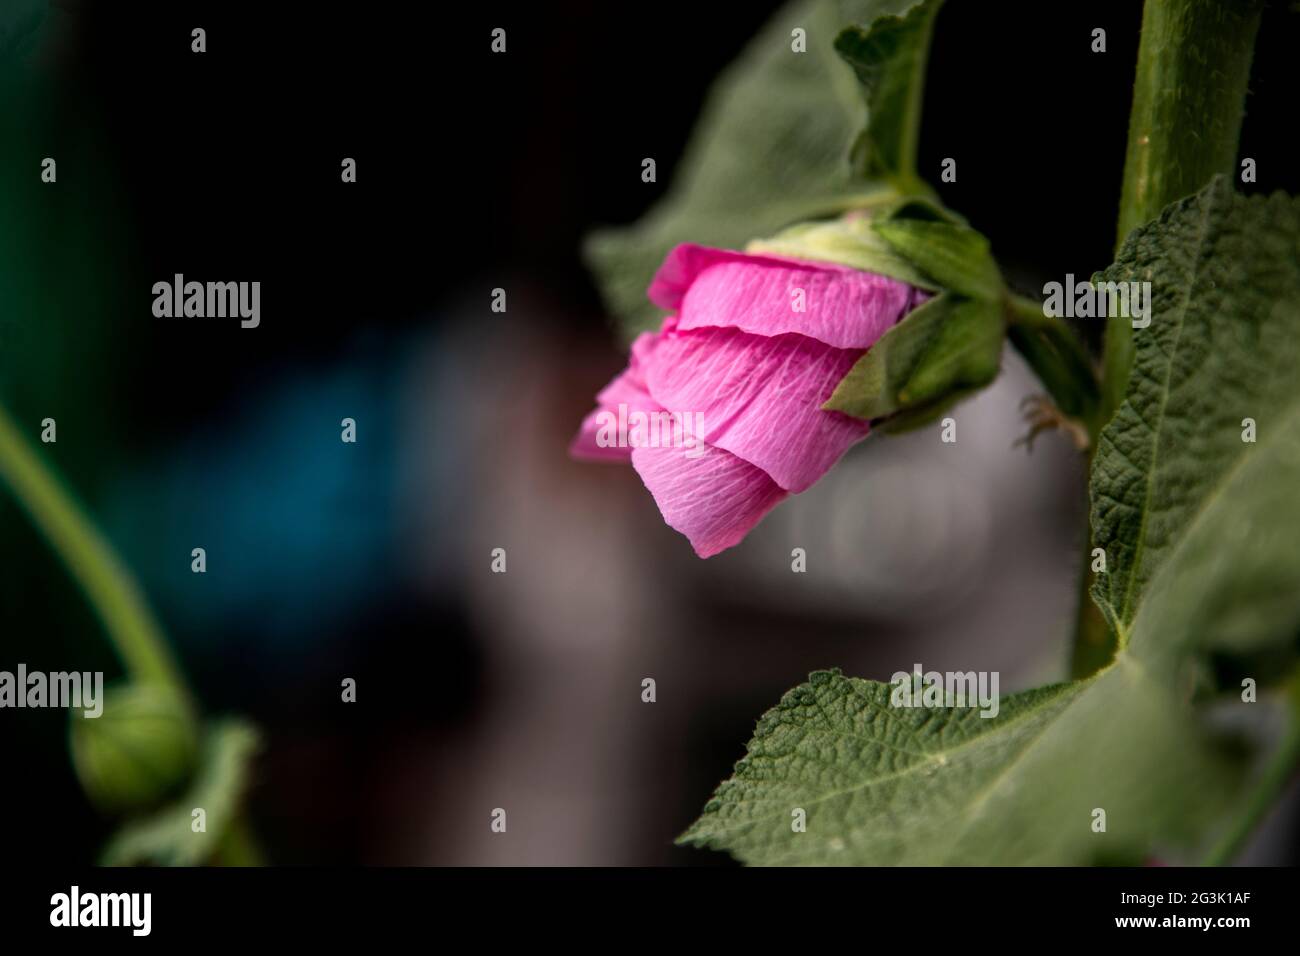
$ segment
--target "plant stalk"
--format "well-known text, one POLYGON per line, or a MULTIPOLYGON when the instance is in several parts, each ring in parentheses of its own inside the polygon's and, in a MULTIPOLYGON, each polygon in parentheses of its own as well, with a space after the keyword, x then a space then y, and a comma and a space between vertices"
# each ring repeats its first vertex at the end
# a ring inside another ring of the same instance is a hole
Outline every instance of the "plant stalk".
POLYGON ((9 486, 16 498, 76 580, 105 629, 124 666, 134 680, 167 685, 189 699, 183 679, 158 626, 136 582, 107 541, 98 532, 54 474, 45 465, 23 437, 8 413, 0 404, 0 481, 9 486))
MULTIPOLYGON (((1254 45, 1264 0, 1147 0, 1144 9, 1117 228, 1116 251, 1134 229, 1156 218, 1167 205, 1201 190, 1216 174, 1234 175, 1254 45)), ((1106 326, 1103 378, 1103 422, 1109 419, 1124 395, 1132 359, 1132 330, 1127 322, 1110 321, 1106 326)))
MULTIPOLYGON (((1155 219, 1166 206, 1200 190, 1217 174, 1234 174, 1254 44, 1264 0, 1147 0, 1144 8, 1117 227, 1116 250, 1134 229, 1155 219)), ((1086 676, 1111 658, 1115 640, 1089 596, 1092 580, 1090 549, 1085 548, 1073 658, 1074 677, 1086 676)), ((1128 320, 1106 322, 1097 426, 1098 432, 1112 417, 1125 396, 1133 358, 1133 331, 1128 320)))
POLYGON ((1095 445, 1097 412, 1100 392, 1096 367, 1087 349, 1072 328, 1060 317, 1048 315, 1041 304, 1032 299, 1010 294, 1005 302, 1010 342, 1026 360, 1046 389, 1060 412, 1082 424, 1088 436, 1090 448, 1095 445))
MULTIPOLYGON (((132 681, 166 685, 188 702, 193 698, 137 583, 105 538, 101 536, 57 478, 23 437, 6 409, 0 404, 0 483, 7 485, 80 586, 101 622, 132 681)), ((228 865, 260 865, 262 856, 242 814, 223 838, 219 857, 228 865)))

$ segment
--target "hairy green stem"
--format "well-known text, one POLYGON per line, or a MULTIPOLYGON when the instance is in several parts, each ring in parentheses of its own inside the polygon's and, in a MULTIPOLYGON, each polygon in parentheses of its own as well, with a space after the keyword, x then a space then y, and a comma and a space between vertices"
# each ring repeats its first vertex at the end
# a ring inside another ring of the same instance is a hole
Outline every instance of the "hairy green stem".
POLYGON ((1147 0, 1144 10, 1117 231, 1117 249, 1133 229, 1155 218, 1165 206, 1202 188, 1216 174, 1234 172, 1254 44, 1262 12, 1263 0, 1147 0))
MULTIPOLYGON (((1166 206, 1203 188, 1216 174, 1234 175, 1252 57, 1263 6, 1262 0, 1223 3, 1218 0, 1149 0, 1145 3, 1116 236, 1117 251, 1134 229, 1156 218, 1166 206)), ((1288 723, 1284 736, 1242 812, 1204 861, 1208 865, 1226 865, 1236 856, 1285 787, 1300 758, 1300 679, 1293 678, 1287 687, 1288 723)), ((1129 322, 1111 321, 1106 326, 1100 419, 1104 426, 1124 397, 1133 359, 1133 333, 1129 322)), ((1096 661, 1094 607, 1088 600, 1081 607, 1074 651, 1075 675, 1096 661)))
POLYGON ((0 405, 0 481, 7 484, 84 592, 130 675, 138 681, 165 684, 188 698, 184 683, 157 624, 132 576, 62 485, 25 440, 6 410, 0 405))
MULTIPOLYGON (((1144 10, 1117 227, 1116 250, 1132 230, 1156 218, 1167 205, 1198 191, 1217 174, 1234 174, 1254 45, 1264 0, 1147 0, 1144 10)), ((1123 397, 1132 360, 1132 330, 1128 322, 1107 323, 1104 362, 1102 418, 1108 420, 1123 397)))
MULTIPOLYGON (((1234 172, 1250 68, 1264 0, 1147 0, 1144 8, 1117 228, 1117 251, 1132 230, 1156 218, 1166 206, 1199 190, 1217 174, 1234 172)), ((1089 595, 1092 579, 1090 549, 1085 548, 1073 656, 1074 677, 1086 676, 1113 656, 1115 638, 1105 626, 1089 595)), ((1095 422, 1098 432, 1109 421, 1124 397, 1133 359, 1133 332, 1129 321, 1110 321, 1106 323, 1099 405, 1095 422)))

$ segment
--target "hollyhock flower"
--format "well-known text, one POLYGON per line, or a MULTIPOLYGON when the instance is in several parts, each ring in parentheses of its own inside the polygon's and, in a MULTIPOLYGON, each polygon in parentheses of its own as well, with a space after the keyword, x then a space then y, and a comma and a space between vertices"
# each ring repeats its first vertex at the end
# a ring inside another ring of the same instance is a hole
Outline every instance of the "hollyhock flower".
POLYGON ((597 409, 586 417, 570 449, 574 457, 631 461, 670 526, 687 536, 699 557, 709 557, 738 543, 781 499, 809 488, 854 444, 868 434, 869 422, 821 408, 849 369, 894 324, 927 297, 927 293, 895 279, 830 263, 738 252, 686 244, 672 249, 647 291, 651 301, 670 313, 657 333, 643 333, 632 345, 628 367, 597 395, 597 409))

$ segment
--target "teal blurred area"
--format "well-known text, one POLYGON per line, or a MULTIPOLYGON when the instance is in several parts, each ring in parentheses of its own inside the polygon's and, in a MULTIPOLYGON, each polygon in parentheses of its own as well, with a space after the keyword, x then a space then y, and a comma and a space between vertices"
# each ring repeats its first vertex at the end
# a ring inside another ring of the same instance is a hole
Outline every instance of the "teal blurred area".
POLYGON ((122 543, 125 559, 151 586, 150 595, 173 627, 178 643, 217 646, 229 639, 229 630, 257 630, 268 654, 298 655, 331 634, 329 622, 354 616, 366 607, 367 595, 383 592, 392 578, 396 546, 396 398, 390 384, 400 380, 392 358, 368 354, 354 356, 346 366, 301 370, 239 404, 225 417, 119 477, 105 504, 105 531, 122 543), (355 449, 341 442, 345 417, 359 423, 355 449), (201 576, 192 572, 190 555, 196 546, 206 551, 207 569, 201 576))

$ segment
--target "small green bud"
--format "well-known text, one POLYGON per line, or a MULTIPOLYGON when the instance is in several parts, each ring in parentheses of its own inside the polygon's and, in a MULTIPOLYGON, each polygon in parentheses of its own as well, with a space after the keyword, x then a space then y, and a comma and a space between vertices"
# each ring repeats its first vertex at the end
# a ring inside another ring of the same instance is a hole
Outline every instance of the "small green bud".
POLYGON ((102 715, 91 719, 75 710, 70 729, 70 744, 77 775, 92 802, 109 813, 135 812, 156 806, 175 794, 186 782, 195 768, 197 749, 197 727, 191 707, 183 697, 165 686, 153 684, 126 684, 107 690, 102 715))

